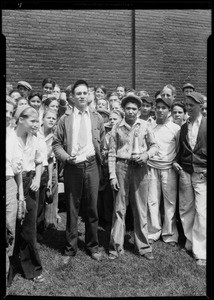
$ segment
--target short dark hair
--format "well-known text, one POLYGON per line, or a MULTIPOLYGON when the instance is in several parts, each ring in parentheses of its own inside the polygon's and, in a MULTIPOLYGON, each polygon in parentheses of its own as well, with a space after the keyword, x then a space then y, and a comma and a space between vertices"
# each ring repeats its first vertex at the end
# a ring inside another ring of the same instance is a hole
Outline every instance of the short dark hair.
POLYGON ((52 84, 53 89, 55 86, 55 81, 50 78, 45 78, 42 83, 42 87, 46 86, 44 85, 48 83, 52 84))
POLYGON ((177 106, 181 107, 183 110, 185 114, 186 112, 186 107, 183 101, 176 101, 172 103, 171 109, 172 111, 174 107, 177 106))
POLYGON ((37 96, 42 102, 42 93, 31 90, 31 91, 28 97, 28 100, 31 100, 32 98, 37 96))
POLYGON ((77 80, 74 84, 71 90, 72 94, 74 94, 75 88, 80 85, 84 85, 88 88, 89 87, 87 82, 85 80, 81 79, 79 80, 77 80))

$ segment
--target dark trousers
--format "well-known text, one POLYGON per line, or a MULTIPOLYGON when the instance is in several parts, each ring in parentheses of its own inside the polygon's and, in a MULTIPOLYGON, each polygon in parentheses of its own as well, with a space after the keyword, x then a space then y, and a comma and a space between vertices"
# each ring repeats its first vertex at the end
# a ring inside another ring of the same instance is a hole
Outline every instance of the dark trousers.
POLYGON ((30 279, 40 275, 42 272, 42 266, 37 247, 36 236, 36 222, 37 212, 36 193, 31 190, 30 186, 32 182, 33 173, 23 176, 23 185, 27 211, 25 218, 22 225, 19 224, 17 232, 17 249, 19 252, 19 257, 21 265, 25 278, 30 279))
POLYGON ((80 201, 84 201, 83 205, 84 209, 85 229, 85 245, 87 250, 91 253, 98 251, 98 237, 97 233, 98 227, 98 221, 97 202, 99 182, 99 175, 98 166, 95 159, 90 162, 86 162, 73 165, 66 164, 64 168, 64 181, 66 201, 67 211, 66 236, 66 240, 65 255, 73 256, 77 253, 78 231, 78 216, 80 205, 80 201))
POLYGON ((48 171, 46 168, 42 174, 39 191, 37 194, 38 198, 37 200, 38 204, 37 215, 37 232, 42 234, 45 230, 45 196, 48 180, 48 171))

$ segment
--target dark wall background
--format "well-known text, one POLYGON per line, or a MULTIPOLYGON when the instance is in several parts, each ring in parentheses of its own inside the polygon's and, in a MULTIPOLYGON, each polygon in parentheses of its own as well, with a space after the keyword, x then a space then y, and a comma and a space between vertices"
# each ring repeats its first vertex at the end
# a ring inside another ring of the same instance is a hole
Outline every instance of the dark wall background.
POLYGON ((176 86, 178 97, 182 97, 181 92, 182 85, 187 82, 193 83, 198 91, 206 95, 207 69, 207 39, 211 32, 211 10, 134 10, 135 22, 133 22, 133 11, 129 10, 2 10, 2 31, 6 38, 6 80, 10 82, 15 86, 19 80, 27 80, 35 90, 40 90, 42 81, 45 77, 51 77, 64 89, 78 79, 83 78, 87 80, 91 86, 102 83, 110 90, 114 89, 117 83, 121 83, 132 89, 134 81, 136 90, 145 89, 152 95, 165 84, 170 83, 176 86), (132 65, 135 60, 135 71, 132 65))

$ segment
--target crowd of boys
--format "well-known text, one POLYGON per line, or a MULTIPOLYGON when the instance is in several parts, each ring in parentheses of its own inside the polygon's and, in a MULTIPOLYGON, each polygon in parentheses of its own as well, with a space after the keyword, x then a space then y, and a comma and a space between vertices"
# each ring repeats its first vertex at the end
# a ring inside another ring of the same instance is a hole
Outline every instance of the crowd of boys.
POLYGON ((192 254, 198 265, 206 266, 206 228, 207 140, 206 97, 196 91, 194 86, 188 83, 183 86, 183 99, 176 99, 176 88, 169 83, 156 93, 154 99, 144 90, 137 91, 133 89, 128 90, 122 85, 116 86, 115 90, 108 93, 104 85, 92 87, 84 80, 78 80, 63 91, 51 78, 44 78, 41 91, 34 91, 27 81, 19 81, 15 90, 8 82, 6 89, 6 209, 6 278, 9 285, 13 277, 15 259, 19 260, 23 276, 35 282, 43 282, 45 278, 42 273, 42 268, 37 243, 42 241, 44 232, 49 228, 56 228, 60 218, 58 214, 58 179, 63 181, 67 215, 66 228, 66 241, 62 263, 67 264, 78 251, 78 215, 82 213, 85 224, 85 250, 94 260, 101 261, 104 255, 99 251, 98 224, 102 224, 106 230, 110 229, 109 259, 114 260, 124 254, 124 237, 126 229, 126 218, 127 206, 131 205, 135 249, 137 254, 148 260, 155 260, 152 249, 153 243, 160 239, 172 247, 177 247, 179 234, 176 218, 180 218, 185 238, 185 250, 192 254), (176 209, 179 203, 179 215, 176 209))

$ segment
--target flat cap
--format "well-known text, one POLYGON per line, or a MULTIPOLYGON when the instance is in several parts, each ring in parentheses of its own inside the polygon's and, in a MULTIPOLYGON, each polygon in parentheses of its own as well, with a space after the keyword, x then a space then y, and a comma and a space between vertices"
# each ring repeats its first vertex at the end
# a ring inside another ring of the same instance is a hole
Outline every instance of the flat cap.
POLYGON ((80 85, 84 85, 88 87, 88 84, 85 80, 81 79, 79 80, 77 80, 74 84, 71 90, 72 94, 74 94, 74 91, 76 87, 80 85))
POLYGON ((194 85, 190 83, 186 83, 185 85, 184 83, 182 90, 184 91, 185 88, 192 88, 194 91, 195 89, 194 85))
POLYGON ((121 106, 124 108, 128 102, 136 103, 139 109, 142 105, 142 102, 140 98, 135 94, 130 92, 128 95, 123 98, 122 97, 121 106))
POLYGON ((157 102, 155 103, 162 102, 170 108, 171 108, 172 104, 172 101, 170 99, 166 98, 161 98, 163 97, 159 98, 159 96, 155 101, 157 102))
POLYGON ((192 92, 185 97, 187 97, 191 98, 196 102, 200 104, 203 104, 204 102, 204 96, 201 94, 197 92, 192 92))
POLYGON ((19 86, 23 86, 27 89, 30 90, 32 90, 32 88, 30 84, 28 82, 24 81, 19 81, 17 85, 17 89, 19 86))

